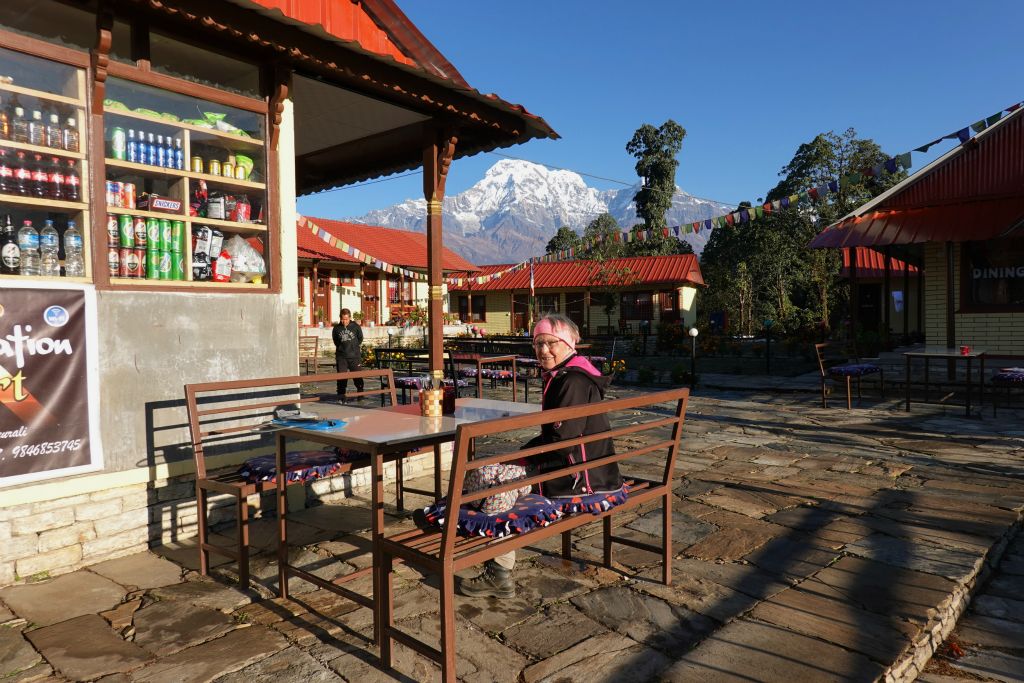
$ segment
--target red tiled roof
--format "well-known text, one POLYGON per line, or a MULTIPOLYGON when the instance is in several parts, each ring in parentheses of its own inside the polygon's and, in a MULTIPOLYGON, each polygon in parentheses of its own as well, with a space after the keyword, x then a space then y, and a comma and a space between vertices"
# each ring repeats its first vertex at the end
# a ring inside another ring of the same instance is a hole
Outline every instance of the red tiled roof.
MULTIPOLYGON (((309 221, 352 246, 373 257, 398 266, 421 269, 427 269, 427 244, 426 235, 422 233, 320 218, 306 217, 309 221)), ((316 258, 355 262, 361 262, 314 235, 308 226, 297 226, 299 258, 316 258)), ((447 272, 456 271, 476 271, 480 269, 449 249, 443 248, 442 269, 447 272)))
MULTIPOLYGON (((704 285, 697 258, 692 254, 650 257, 635 257, 611 259, 603 263, 608 272, 629 271, 624 283, 629 285, 684 284, 704 285)), ((534 277, 535 289, 587 288, 593 286, 596 269, 601 266, 597 261, 576 260, 572 261, 540 263, 534 265, 534 277)), ((528 290, 530 286, 530 269, 527 267, 519 271, 507 273, 497 279, 481 284, 450 286, 451 291, 476 291, 528 290)), ((515 264, 482 266, 477 276, 482 276, 505 270, 515 264)))
MULTIPOLYGON (((876 250, 865 247, 856 247, 856 272, 857 278, 883 278, 885 269, 884 254, 876 250)), ((902 274, 904 269, 908 267, 905 262, 894 257, 890 257, 890 275, 902 274)), ((849 277, 849 269, 850 263, 849 250, 845 249, 842 251, 843 257, 843 263, 840 273, 841 277, 849 277)), ((914 274, 918 273, 918 267, 909 264, 909 273, 914 274)))

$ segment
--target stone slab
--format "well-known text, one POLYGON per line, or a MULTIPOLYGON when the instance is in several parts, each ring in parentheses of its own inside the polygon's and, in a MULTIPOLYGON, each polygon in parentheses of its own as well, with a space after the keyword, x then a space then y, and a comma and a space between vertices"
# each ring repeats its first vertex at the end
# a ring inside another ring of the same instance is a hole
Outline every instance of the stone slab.
POLYGON ((980 646, 1024 651, 1024 623, 973 614, 969 614, 958 623, 956 632, 962 643, 980 646))
POLYGON ((0 680, 7 680, 8 677, 36 666, 42 662, 41 656, 23 636, 20 629, 0 627, 0 680))
POLYGON ((1002 681, 1006 683, 1021 683, 1024 679, 1024 658, 1005 653, 994 651, 980 651, 978 652, 969 652, 964 656, 949 663, 953 668, 981 677, 985 680, 991 680, 1002 681))
POLYGON ((125 589, 107 578, 83 570, 67 574, 45 582, 12 586, 0 590, 0 599, 20 617, 37 626, 49 625, 77 617, 108 610, 120 603, 126 594, 125 589), (67 600, 68 596, 74 596, 74 600, 67 600))
POLYGON ((232 673, 282 650, 288 645, 286 639, 271 629, 259 625, 233 631, 222 637, 182 651, 159 660, 153 664, 133 673, 132 678, 134 683, 206 683, 222 675, 232 673))
MULTIPOLYGON (((176 563, 188 569, 195 571, 199 571, 199 554, 197 537, 171 542, 151 548, 150 552, 176 563)), ((231 547, 235 541, 227 536, 211 533, 209 539, 209 543, 214 545, 231 547)), ((209 563, 211 568, 235 562, 231 558, 215 553, 209 553, 209 563)))
POLYGON ((144 552, 91 565, 88 569, 130 589, 149 589, 174 584, 181 581, 182 570, 180 566, 150 553, 144 552))
POLYGON ((636 589, 660 598, 672 604, 680 605, 692 611, 709 617, 721 623, 727 622, 750 610, 758 603, 758 599, 682 570, 673 568, 672 582, 668 587, 661 583, 661 568, 650 568, 637 576, 636 589))
POLYGON ((135 613, 134 618, 135 635, 134 640, 140 646, 158 656, 166 656, 192 646, 223 635, 234 629, 235 625, 231 617, 219 611, 206 608, 183 605, 179 602, 156 602, 135 613))
POLYGON ((798 536, 773 538, 764 545, 744 557, 746 561, 767 571, 792 580, 805 578, 832 563, 839 555, 838 551, 831 549, 824 549, 809 539, 798 536))
POLYGON ((617 633, 606 633, 586 640, 554 656, 526 668, 522 679, 524 683, 560 683, 572 681, 604 681, 620 683, 644 683, 657 679, 659 673, 671 664, 671 660, 664 655, 617 633))
POLYGON ((899 539, 880 534, 874 534, 854 543, 846 546, 846 551, 857 556, 882 562, 894 566, 932 574, 961 582, 974 575, 981 567, 984 561, 982 556, 969 554, 962 551, 919 543, 913 543, 905 539, 899 539))
POLYGON ((730 527, 721 529, 687 548, 684 553, 691 557, 708 560, 736 560, 751 552, 764 544, 773 537, 769 534, 755 529, 730 527))
POLYGON ((281 683, 287 681, 300 681, 304 683, 328 683, 338 680, 337 675, 304 651, 296 647, 289 647, 281 651, 233 673, 217 678, 215 683, 281 683))
POLYGON ((986 585, 984 590, 985 594, 995 596, 1003 597, 1019 601, 1024 600, 1024 581, 1019 576, 1003 574, 1002 573, 986 585))
POLYGON ((599 633, 606 631, 605 627, 572 605, 564 603, 556 603, 535 614, 525 621, 506 630, 502 635, 504 641, 519 651, 527 654, 537 660, 545 659, 599 633))
MULTIPOLYGON (((979 615, 1020 622, 1024 622, 1024 601, 1004 597, 997 595, 991 595, 986 591, 972 600, 971 605, 971 611, 979 615)), ((1024 648, 1024 642, 1021 647, 1024 648)))
POLYGON ((152 656, 133 643, 124 641, 100 616, 92 613, 28 632, 26 636, 45 658, 61 675, 71 680, 91 680, 107 674, 130 671, 144 665, 152 656))
POLYGON ((773 625, 751 621, 743 618, 726 625, 684 656, 673 666, 663 674, 660 680, 676 682, 699 682, 712 681, 725 683, 758 681, 765 683, 793 683, 797 681, 873 681, 880 676, 884 667, 855 652, 851 652, 832 644, 773 625))
MULTIPOLYGON (((679 512, 672 511, 672 541, 674 550, 682 549, 695 543, 717 530, 717 526, 679 512)), ((663 512, 660 508, 635 519, 624 526, 660 539, 662 532, 663 512)))
POLYGON ((229 612, 252 602, 252 596, 238 589, 218 583, 210 579, 200 579, 153 589, 150 594, 161 600, 185 602, 196 606, 229 612))

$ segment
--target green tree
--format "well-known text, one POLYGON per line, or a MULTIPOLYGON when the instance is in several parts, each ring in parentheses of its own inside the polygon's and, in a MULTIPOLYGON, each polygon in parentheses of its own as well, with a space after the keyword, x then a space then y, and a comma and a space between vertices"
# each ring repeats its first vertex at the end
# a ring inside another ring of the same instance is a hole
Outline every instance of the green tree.
POLYGON ((634 197, 638 215, 649 229, 658 229, 666 226, 665 214, 670 207, 675 190, 675 176, 678 165, 676 157, 680 150, 686 133, 685 129, 671 118, 658 128, 646 123, 636 130, 626 147, 626 151, 638 160, 635 166, 637 174, 643 181, 642 187, 634 197))
POLYGON ((581 240, 579 235, 569 227, 562 226, 549 241, 546 246, 546 255, 571 248, 578 250, 581 244, 581 240))
POLYGON ((615 239, 617 233, 622 232, 615 218, 607 213, 600 215, 588 224, 584 231, 582 241, 582 258, 594 260, 603 260, 620 256, 623 250, 623 244, 615 239))
MULTIPOLYGON (((622 256, 651 256, 681 254, 688 254, 693 253, 692 246, 687 242, 674 236, 671 229, 664 228, 660 230, 655 230, 644 240, 640 240, 638 236, 632 241, 622 245, 622 256), (666 236, 665 230, 669 231, 666 236)), ((643 225, 638 225, 633 228, 632 232, 636 235, 640 231, 645 229, 643 225)))

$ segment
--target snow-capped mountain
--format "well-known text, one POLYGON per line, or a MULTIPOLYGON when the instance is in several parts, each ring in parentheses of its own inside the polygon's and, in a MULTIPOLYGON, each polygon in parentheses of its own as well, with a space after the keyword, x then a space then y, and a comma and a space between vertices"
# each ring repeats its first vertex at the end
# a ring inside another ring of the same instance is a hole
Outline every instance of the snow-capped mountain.
MULTIPOLYGON (((444 241, 447 246, 472 262, 479 264, 512 262, 543 254, 547 243, 560 226, 567 226, 582 234, 586 225, 603 212, 611 213, 625 230, 637 222, 633 198, 640 185, 618 190, 598 190, 587 185, 580 175, 571 171, 550 169, 527 161, 501 160, 489 169, 482 180, 458 195, 445 197, 443 204, 444 241)), ((424 232, 426 224, 426 202, 422 199, 411 199, 387 208, 375 210, 349 221, 424 232)), ((692 197, 677 187, 667 219, 669 225, 678 225, 708 218, 728 211, 734 207, 692 197)), ((706 233, 685 236, 699 254, 706 242, 706 233)))

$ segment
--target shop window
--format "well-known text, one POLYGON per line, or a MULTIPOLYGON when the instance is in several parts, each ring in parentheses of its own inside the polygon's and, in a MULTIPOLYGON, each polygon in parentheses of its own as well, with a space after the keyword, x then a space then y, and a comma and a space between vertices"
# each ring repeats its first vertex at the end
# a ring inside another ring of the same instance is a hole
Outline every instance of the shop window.
POLYGON ((559 294, 543 294, 537 296, 538 306, 538 310, 541 316, 547 313, 555 313, 559 312, 559 294))
POLYGON ((257 63, 237 60, 171 37, 156 31, 150 31, 150 58, 153 71, 248 96, 259 96, 259 70, 257 63))
POLYGON ((482 295, 472 296, 472 316, 470 316, 469 307, 469 296, 458 296, 458 307, 460 320, 465 323, 472 322, 486 322, 486 297, 482 295))
POLYGON ((413 305, 412 282, 408 281, 403 282, 396 279, 390 279, 388 282, 388 298, 389 304, 401 306, 409 306, 413 305))
POLYGON ((54 0, 11 1, 0 2, 0 25, 5 29, 64 47, 69 47, 87 50, 93 47, 96 41, 96 20, 94 12, 76 8, 54 0))
POLYGON ((620 316, 622 320, 653 320, 653 313, 652 292, 622 292, 620 296, 620 316))
POLYGON ((352 272, 343 271, 339 274, 340 282, 341 286, 354 286, 354 276, 352 272))
POLYGON ((1024 311, 1024 237, 965 243, 962 251, 961 308, 966 312, 1009 311, 1024 311))

